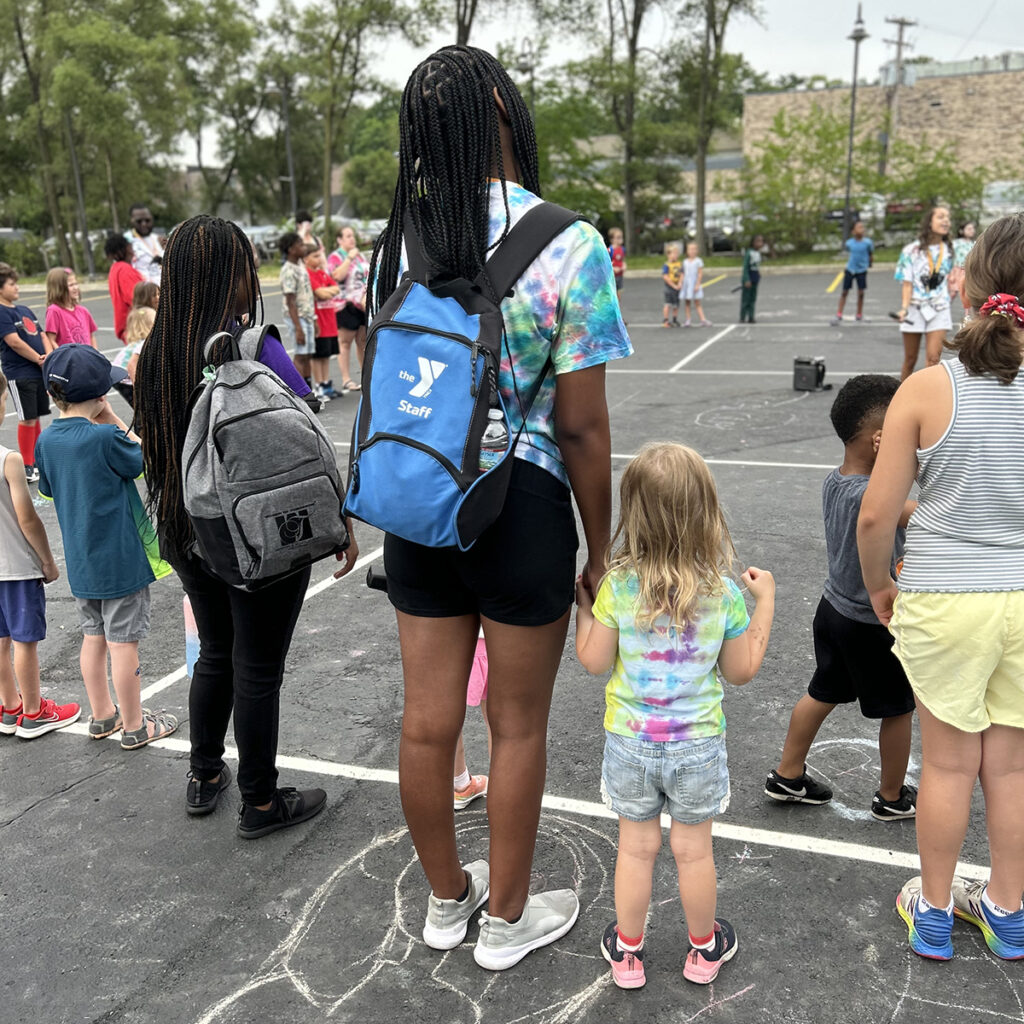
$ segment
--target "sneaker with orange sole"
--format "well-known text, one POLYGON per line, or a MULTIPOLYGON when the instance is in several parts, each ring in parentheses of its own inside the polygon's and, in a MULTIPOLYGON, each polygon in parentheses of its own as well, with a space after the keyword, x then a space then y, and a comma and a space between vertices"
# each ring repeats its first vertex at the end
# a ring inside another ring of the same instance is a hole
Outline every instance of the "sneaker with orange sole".
POLYGON ((488 784, 488 775, 471 775, 469 784, 464 790, 454 790, 454 807, 456 811, 466 808, 475 800, 486 795, 488 784))

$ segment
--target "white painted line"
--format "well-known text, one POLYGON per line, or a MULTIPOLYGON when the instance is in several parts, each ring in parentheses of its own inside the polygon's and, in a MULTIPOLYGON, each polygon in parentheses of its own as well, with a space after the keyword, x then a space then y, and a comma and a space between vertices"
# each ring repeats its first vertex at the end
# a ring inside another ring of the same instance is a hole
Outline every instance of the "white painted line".
POLYGON ((171 673, 165 676, 149 686, 143 688, 141 692, 141 700, 144 702, 152 696, 162 691, 187 676, 187 665, 182 665, 171 673))
MULTIPOLYGON (((143 701, 166 689, 178 681, 187 677, 187 665, 183 664, 175 670, 149 686, 142 689, 140 696, 143 701)), ((303 599, 303 603, 340 581, 331 575, 308 588, 303 599)), ((378 547, 373 551, 357 560, 352 570, 341 579, 352 579, 357 571, 383 554, 383 547, 378 547)), ((185 749, 188 749, 187 743, 185 749)))
POLYGON ((692 352, 673 366, 669 372, 676 372, 716 342, 730 333, 739 325, 731 324, 711 337, 692 352))
MULTIPOLYGON (((808 469, 821 470, 830 470, 835 468, 834 464, 820 464, 770 461, 737 460, 706 458, 705 462, 710 465, 736 466, 754 468, 808 469)), ((636 456, 632 454, 620 454, 612 453, 611 459, 631 460, 636 456)))
MULTIPOLYGON (((717 376, 775 376, 792 377, 792 370, 748 370, 714 369, 609 369, 605 372, 610 375, 616 374, 653 375, 669 375, 683 377, 690 375, 717 376)), ((895 376, 895 371, 890 370, 852 371, 827 369, 828 376, 850 377, 866 373, 879 374, 895 376)))
POLYGON ((349 448, 352 444, 349 442, 334 442, 334 447, 345 448, 349 448))
MULTIPOLYGON (((920 862, 917 854, 850 842, 826 839, 817 836, 763 829, 715 821, 712 826, 713 834, 721 839, 756 845, 920 871, 920 862)), ((399 773, 392 769, 376 769, 306 757, 278 755, 276 761, 278 767, 316 775, 398 785, 399 773)), ((601 803, 544 794, 542 807, 589 818, 617 820, 616 814, 601 803)), ((186 753, 191 749, 188 741, 172 737, 152 743, 153 747, 186 753)), ((959 862, 956 871, 970 878, 985 878, 990 870, 987 866, 959 862)), ((87 723, 80 722, 59 731, 82 736, 89 734, 87 723)), ((234 761, 238 759, 237 748, 225 747, 224 757, 234 761)), ((662 828, 669 829, 672 821, 668 815, 661 815, 662 828)), ((107 739, 120 741, 116 735, 107 739)))

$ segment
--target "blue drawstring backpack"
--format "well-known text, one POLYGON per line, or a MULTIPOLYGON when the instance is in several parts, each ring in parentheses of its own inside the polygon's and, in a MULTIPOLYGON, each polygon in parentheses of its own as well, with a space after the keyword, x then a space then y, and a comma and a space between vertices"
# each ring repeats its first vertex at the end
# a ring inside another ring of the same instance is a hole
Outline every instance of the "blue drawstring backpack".
MULTIPOLYGON (((514 451, 523 427, 510 438, 506 451, 492 468, 482 474, 479 468, 480 445, 491 408, 500 408, 507 426, 510 421, 497 384, 502 351, 507 345, 500 303, 546 246, 580 216, 554 204, 542 203, 526 212, 492 253, 478 279, 430 279, 419 239, 408 221, 405 236, 410 266, 395 291, 374 317, 368 333, 363 369, 363 387, 353 433, 344 513, 407 540, 431 547, 468 549, 501 512, 507 491, 514 451)), ((518 406, 524 426, 544 372, 527 404, 518 406)))

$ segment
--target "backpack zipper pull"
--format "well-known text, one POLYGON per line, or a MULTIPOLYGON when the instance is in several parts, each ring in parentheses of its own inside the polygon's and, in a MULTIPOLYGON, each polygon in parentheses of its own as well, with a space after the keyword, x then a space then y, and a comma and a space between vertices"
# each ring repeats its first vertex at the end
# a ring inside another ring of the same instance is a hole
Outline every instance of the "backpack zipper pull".
POLYGON ((480 346, 478 342, 474 341, 471 347, 471 383, 470 396, 476 398, 478 391, 476 380, 476 369, 480 346))

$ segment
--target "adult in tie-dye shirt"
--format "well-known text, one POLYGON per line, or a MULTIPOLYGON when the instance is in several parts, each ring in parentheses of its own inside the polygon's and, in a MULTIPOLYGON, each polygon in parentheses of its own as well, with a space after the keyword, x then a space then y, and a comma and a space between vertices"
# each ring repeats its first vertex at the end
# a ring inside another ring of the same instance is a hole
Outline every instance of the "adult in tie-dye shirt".
POLYGON ((715 669, 723 641, 735 638, 746 630, 750 621, 742 594, 734 581, 725 577, 723 593, 701 599, 685 629, 670 628, 666 617, 656 621, 652 630, 639 628, 636 619, 639 584, 635 574, 610 573, 602 583, 592 610, 595 620, 618 631, 618 652, 606 692, 605 729, 609 732, 646 741, 679 741, 715 736, 725 731, 725 718, 722 709, 723 689, 715 669))

